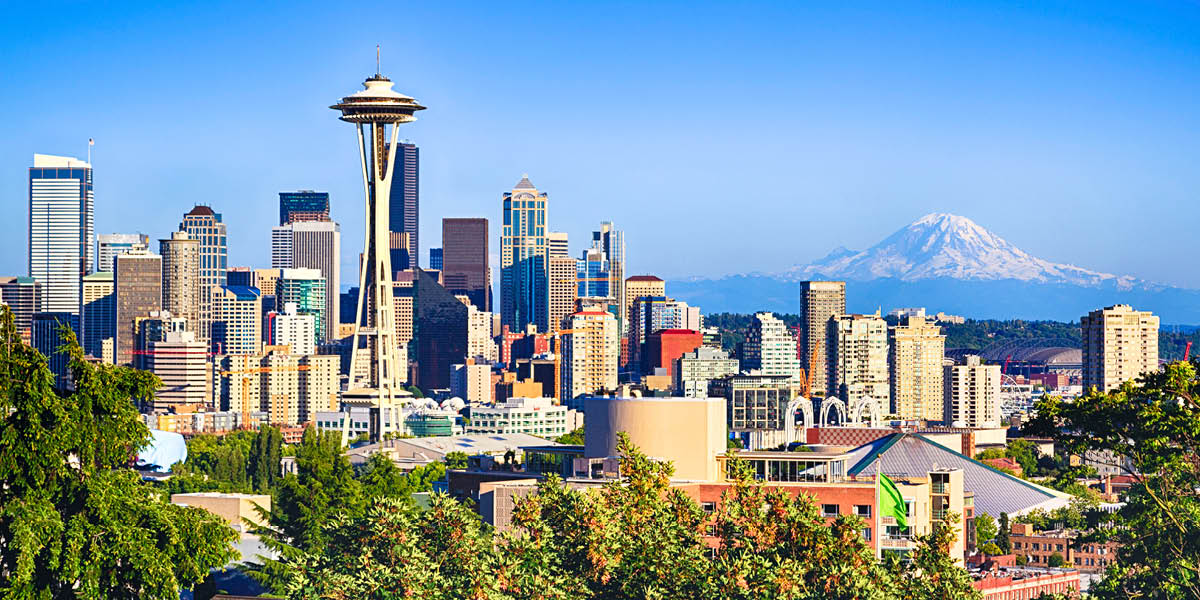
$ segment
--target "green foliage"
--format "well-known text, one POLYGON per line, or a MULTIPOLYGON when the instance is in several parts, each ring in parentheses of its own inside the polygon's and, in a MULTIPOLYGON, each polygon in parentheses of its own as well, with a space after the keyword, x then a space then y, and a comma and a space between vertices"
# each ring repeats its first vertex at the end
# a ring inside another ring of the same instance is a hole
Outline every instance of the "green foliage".
POLYGON ((1045 398, 1035 405, 1037 416, 1025 426, 1028 433, 1053 437, 1068 453, 1083 455, 1089 452, 1108 452, 1133 462, 1135 483, 1125 497, 1125 505, 1116 515, 1088 510, 1084 516, 1091 532, 1079 540, 1080 544, 1113 540, 1120 542, 1116 563, 1108 568, 1105 578, 1088 591, 1095 598, 1200 598, 1200 460, 1200 383, 1194 365, 1172 362, 1166 369, 1127 383, 1109 393, 1092 392, 1069 403, 1057 398, 1045 398))
POLYGON ((458 470, 462 470, 468 467, 468 457, 465 452, 459 451, 453 451, 445 455, 445 465, 447 469, 458 470))
POLYGON ((371 499, 389 498, 404 502, 412 502, 412 493, 431 491, 433 482, 444 479, 446 471, 445 465, 441 463, 434 463, 416 468, 406 474, 384 453, 378 452, 370 456, 364 469, 359 478, 366 496, 371 499))
POLYGON ((743 449, 743 445, 740 438, 727 438, 727 449, 743 449))
POLYGON ((275 488, 282 476, 281 470, 282 448, 282 435, 279 429, 271 426, 265 426, 260 428, 256 436, 252 440, 247 467, 247 476, 255 491, 261 493, 268 493, 275 488))
POLYGON ((1000 548, 1003 554, 1007 554, 1012 550, 1010 537, 1011 529, 1009 518, 1007 513, 1001 513, 998 525, 998 531, 994 541, 1000 548))
POLYGON ((424 398, 425 396, 424 392, 418 387, 414 385, 410 385, 408 386, 404 386, 404 389, 408 391, 412 394, 414 398, 424 398))
POLYGON ((981 513, 975 517, 974 522, 977 544, 981 545, 995 539, 998 533, 998 526, 995 519, 986 513, 981 513))
POLYGON ((1056 568, 1061 567, 1065 564, 1065 560, 1063 556, 1057 552, 1053 552, 1047 559, 1047 566, 1056 568))
POLYGON ((997 543, 989 542, 980 546, 979 549, 981 553, 991 556, 1006 554, 997 543))
MULTIPOLYGON (((935 600, 948 598, 963 599, 982 599, 982 594, 971 586, 971 577, 964 568, 958 567, 950 553, 955 537, 953 530, 942 521, 937 521, 930 533, 916 536, 917 546, 908 562, 890 561, 890 567, 898 581, 904 582, 897 597, 904 600, 935 600)), ((954 523, 960 516, 956 514, 947 512, 946 520, 954 523)))
POLYGON ((1028 440, 1018 438, 1010 440, 1007 445, 1006 452, 1007 456, 1020 464, 1025 477, 1033 477, 1038 475, 1038 450, 1036 444, 1028 440))
POLYGON ((1030 340, 1040 338, 1062 338, 1070 341, 1072 345, 1078 345, 1081 339, 1081 329, 1077 322, 1067 323, 1052 321, 996 320, 983 320, 967 319, 964 324, 939 323, 946 338, 946 347, 981 350, 996 343, 1020 340, 1030 340))
POLYGON ((566 434, 560 436, 554 440, 557 443, 569 445, 584 445, 585 441, 584 427, 580 427, 566 434))
POLYGON ((10 310, 0 309, 0 577, 0 598, 137 598, 170 599, 237 556, 231 545, 238 535, 220 518, 201 510, 173 505, 127 466, 133 455, 150 441, 149 429, 142 423, 131 398, 152 398, 160 382, 152 373, 87 362, 70 329, 63 329, 63 348, 69 355, 74 391, 56 390, 46 358, 19 340, 10 310))

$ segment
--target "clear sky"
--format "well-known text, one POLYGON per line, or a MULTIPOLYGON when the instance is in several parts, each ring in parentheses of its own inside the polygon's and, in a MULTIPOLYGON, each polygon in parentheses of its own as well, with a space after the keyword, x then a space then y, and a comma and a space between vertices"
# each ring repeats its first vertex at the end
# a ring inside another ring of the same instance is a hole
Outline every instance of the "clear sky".
POLYGON ((10 3, 0 21, 0 191, 7 218, 0 219, 0 274, 26 274, 28 173, 34 152, 83 156, 93 136, 97 232, 139 232, 164 238, 196 202, 212 205, 228 222, 231 265, 269 266, 269 229, 277 220, 277 192, 313 188, 332 192, 334 218, 343 225, 343 273, 353 273, 362 241, 362 191, 353 131, 327 107, 374 72, 375 44, 382 44, 382 71, 429 108, 402 133, 421 147, 421 252, 439 243, 442 216, 485 216, 493 222, 492 253, 497 253, 500 198, 525 172, 550 198, 550 228, 569 232, 574 255, 598 222, 611 219, 626 231, 631 273, 650 272, 670 277, 779 270, 820 257, 838 245, 862 249, 929 211, 964 214, 1038 257, 1180 285, 1200 287, 1193 242, 1200 217, 1200 4, 1195 2, 665 3, 391 3, 197 3, 169 8, 129 4, 10 3))

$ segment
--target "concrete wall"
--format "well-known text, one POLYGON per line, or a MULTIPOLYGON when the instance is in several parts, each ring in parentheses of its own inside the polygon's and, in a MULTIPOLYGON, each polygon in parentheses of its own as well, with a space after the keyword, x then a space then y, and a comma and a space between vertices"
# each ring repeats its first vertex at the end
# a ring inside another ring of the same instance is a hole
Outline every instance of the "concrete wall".
POLYGON ((624 398, 590 397, 585 400, 585 457, 596 458, 617 455, 617 433, 624 431, 647 456, 672 462, 675 467, 674 479, 683 480, 712 481, 717 479, 715 456, 726 450, 725 400, 718 398, 624 398))

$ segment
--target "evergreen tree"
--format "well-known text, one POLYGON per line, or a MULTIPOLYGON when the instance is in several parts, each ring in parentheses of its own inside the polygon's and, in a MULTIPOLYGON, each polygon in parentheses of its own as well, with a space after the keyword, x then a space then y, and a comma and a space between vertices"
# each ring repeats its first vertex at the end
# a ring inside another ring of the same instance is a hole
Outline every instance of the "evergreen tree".
POLYGON ((1009 554, 1012 550, 1010 536, 1011 526, 1009 520, 1008 514, 1005 512, 1001 514, 998 525, 998 531, 996 537, 995 542, 1004 554, 1009 554))
POLYGON ((282 445, 282 434, 278 428, 271 426, 262 426, 252 440, 247 469, 247 476, 254 490, 261 493, 270 493, 278 483, 281 477, 282 445))
POLYGON ((64 329, 62 337, 75 390, 56 390, 46 358, 20 340, 7 307, 0 309, 0 598, 177 599, 181 588, 189 587, 237 556, 232 546, 238 535, 220 518, 198 509, 173 505, 126 466, 136 452, 150 442, 150 434, 137 413, 133 398, 151 398, 161 382, 151 373, 108 365, 98 365, 86 360, 70 329, 64 329))

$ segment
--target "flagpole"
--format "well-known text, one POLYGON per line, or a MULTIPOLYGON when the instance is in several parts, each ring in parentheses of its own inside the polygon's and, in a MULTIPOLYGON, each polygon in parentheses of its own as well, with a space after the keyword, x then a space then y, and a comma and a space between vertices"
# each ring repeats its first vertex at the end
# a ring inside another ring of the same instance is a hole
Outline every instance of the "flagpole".
POLYGON ((881 455, 876 461, 875 496, 875 514, 876 546, 876 556, 877 562, 881 560, 882 556, 882 543, 884 534, 882 528, 881 511, 880 492, 881 478, 880 467, 881 455))

